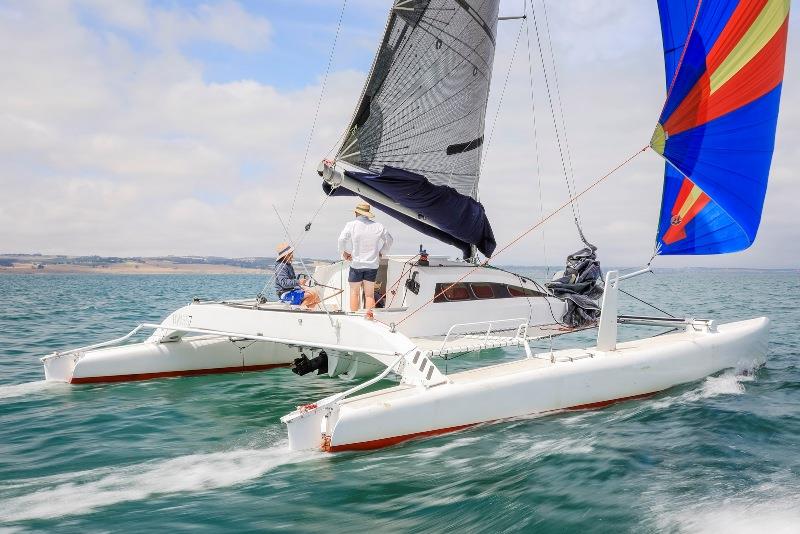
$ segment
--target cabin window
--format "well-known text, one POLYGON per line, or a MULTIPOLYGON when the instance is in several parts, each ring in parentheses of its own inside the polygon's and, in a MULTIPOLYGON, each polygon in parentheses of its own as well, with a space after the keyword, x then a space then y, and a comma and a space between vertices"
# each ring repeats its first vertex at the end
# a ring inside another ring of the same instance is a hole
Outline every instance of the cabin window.
POLYGON ((439 302, 444 301, 456 301, 471 300, 472 297, 466 284, 459 283, 455 284, 437 284, 437 295, 441 293, 442 300, 438 300, 439 302))
POLYGON ((436 303, 471 300, 481 300, 511 298, 520 297, 546 297, 544 293, 531 289, 523 287, 497 283, 487 282, 474 282, 472 283, 440 283, 436 284, 434 302, 436 303))
POLYGON ((531 289, 515 286, 507 286, 508 290, 512 297, 539 297, 546 296, 542 293, 531 289))
POLYGON ((474 295, 478 299, 490 299, 495 298, 494 292, 492 286, 497 284, 483 283, 471 283, 470 286, 474 295))

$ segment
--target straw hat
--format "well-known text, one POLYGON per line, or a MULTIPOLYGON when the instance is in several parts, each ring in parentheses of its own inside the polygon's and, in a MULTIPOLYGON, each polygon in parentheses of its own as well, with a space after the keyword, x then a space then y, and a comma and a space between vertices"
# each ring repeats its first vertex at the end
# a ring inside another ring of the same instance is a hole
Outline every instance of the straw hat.
POLYGON ((283 242, 276 246, 276 260, 279 260, 290 254, 294 252, 294 248, 286 242, 283 242))
POLYGON ((375 215, 371 210, 371 206, 366 202, 362 202, 357 205, 354 210, 356 214, 365 216, 369 218, 369 219, 373 219, 375 215))

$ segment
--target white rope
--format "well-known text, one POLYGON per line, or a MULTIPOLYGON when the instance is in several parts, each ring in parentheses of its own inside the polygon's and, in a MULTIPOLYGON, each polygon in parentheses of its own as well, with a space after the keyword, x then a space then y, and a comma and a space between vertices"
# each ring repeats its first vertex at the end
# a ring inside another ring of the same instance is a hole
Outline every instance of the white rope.
MULTIPOLYGON (((527 0, 524 6, 524 11, 527 47, 528 68, 530 95, 532 126, 532 131, 536 161, 536 172, 538 187, 538 194, 540 215, 540 219, 544 217, 543 200, 543 191, 541 179, 541 164, 538 137, 536 117, 535 90, 533 72, 533 63, 531 53, 531 47, 529 31, 530 22, 527 16, 527 0)), ((545 230, 542 228, 542 236, 543 260, 545 264, 547 278, 550 279, 549 262, 547 256, 547 252, 545 230)))
POLYGON ((328 79, 336 48, 341 28, 347 0, 343 0, 339 16, 336 32, 329 56, 319 97, 316 106, 311 129, 308 139, 294 194, 289 213, 289 218, 288 225, 291 226, 293 218, 296 202, 303 176, 315 130, 321 105, 326 89, 328 79))
MULTIPOLYGON (((275 205, 273 204, 273 208, 285 233, 286 237, 289 241, 289 244, 296 249, 288 230, 287 226, 284 223, 275 205)), ((324 302, 324 299, 321 299, 320 302, 333 328, 334 322, 327 307, 324 302)), ((301 265, 305 273, 309 280, 313 279, 305 264, 299 255, 297 258, 301 265)))
POLYGON ((522 24, 520 24, 511 58, 509 63, 504 82, 500 95, 498 103, 493 120, 491 129, 488 137, 479 168, 479 175, 482 170, 484 165, 494 136, 494 132, 502 105, 505 93, 508 83, 518 47, 522 30, 522 24))
MULTIPOLYGON (((567 160, 569 167, 573 190, 577 190, 575 179, 573 160, 571 157, 571 151, 566 123, 566 119, 560 91, 560 85, 556 61, 555 52, 552 43, 547 6, 545 1, 542 2, 543 8, 546 32, 551 62, 557 101, 561 120, 561 130, 564 138, 567 160)), ((576 207, 578 214, 578 220, 583 224, 580 203, 576 201, 576 207)))
POLYGON ((576 191, 570 178, 565 157, 565 150, 562 141, 551 90, 547 67, 544 56, 545 53, 542 44, 534 4, 534 0, 530 0, 533 21, 545 84, 549 107, 550 108, 554 131, 556 136, 556 142, 559 153, 561 165, 567 187, 570 200, 570 206, 575 224, 582 241, 588 245, 588 241, 584 237, 579 218, 579 213, 576 207, 574 190, 576 191))

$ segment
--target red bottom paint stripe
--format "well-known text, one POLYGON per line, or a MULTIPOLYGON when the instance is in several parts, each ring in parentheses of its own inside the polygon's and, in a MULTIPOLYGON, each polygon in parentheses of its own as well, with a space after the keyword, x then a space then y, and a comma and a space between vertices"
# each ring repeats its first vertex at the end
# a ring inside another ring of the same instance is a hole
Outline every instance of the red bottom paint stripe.
POLYGON ((411 434, 350 444, 332 446, 327 444, 322 448, 327 452, 335 452, 351 450, 369 450, 387 447, 393 445, 412 439, 426 437, 453 432, 475 426, 480 423, 474 423, 463 425, 426 431, 411 434))
POLYGON ((70 384, 101 383, 140 381, 161 378, 187 376, 194 376, 212 374, 217 374, 258 371, 267 370, 277 368, 288 367, 292 364, 268 364, 218 368, 169 371, 160 372, 90 377, 74 377, 70 380, 70 384))
MULTIPOLYGON (((444 434, 461 430, 482 424, 490 424, 500 420, 477 423, 463 425, 432 430, 416 433, 349 444, 337 445, 330 445, 327 441, 323 445, 324 452, 336 452, 360 450, 370 450, 382 448, 390 446, 414 439, 444 434)), ((552 411, 575 410, 592 409, 605 407, 616 403, 647 398, 659 393, 657 392, 653 392, 643 394, 569 407, 564 409, 554 410, 552 411)))
POLYGON ((605 407, 616 403, 647 398, 659 393, 657 391, 648 393, 625 397, 607 401, 603 401, 570 407, 566 410, 575 410, 592 409, 605 407))

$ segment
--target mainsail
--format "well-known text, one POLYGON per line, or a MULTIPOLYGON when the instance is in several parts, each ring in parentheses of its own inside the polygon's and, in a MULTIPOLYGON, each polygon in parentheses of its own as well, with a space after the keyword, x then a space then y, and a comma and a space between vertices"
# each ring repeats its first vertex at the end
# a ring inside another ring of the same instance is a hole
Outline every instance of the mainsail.
MULTIPOLYGON (((367 185, 380 183, 382 194, 405 208, 413 208, 417 217, 397 217, 419 230, 457 246, 468 254, 472 244, 488 256, 495 249, 494 237, 482 206, 476 201, 485 117, 494 53, 499 0, 394 0, 384 35, 358 105, 335 159, 359 168, 364 172, 348 173, 349 177, 367 185), (423 199, 409 198, 418 186, 423 199), (464 226, 462 217, 466 212, 472 218, 464 226)), ((373 200, 377 206, 396 217, 398 212, 373 200)))
POLYGON ((719 254, 745 249, 753 243, 760 221, 774 145, 784 66, 790 0, 658 0, 661 22, 668 96, 651 141, 652 148, 667 160, 657 240, 658 252, 666 255, 719 254))

